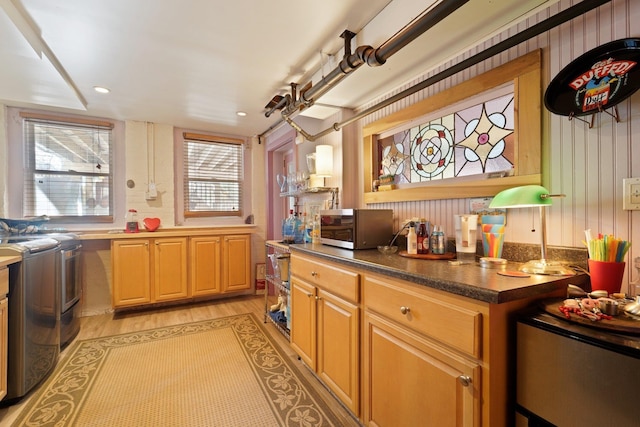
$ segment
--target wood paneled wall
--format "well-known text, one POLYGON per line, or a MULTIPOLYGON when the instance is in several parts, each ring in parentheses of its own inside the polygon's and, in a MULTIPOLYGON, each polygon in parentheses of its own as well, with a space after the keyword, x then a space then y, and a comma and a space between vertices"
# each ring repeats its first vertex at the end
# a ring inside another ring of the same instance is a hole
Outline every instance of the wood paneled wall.
MULTIPOLYGON (((626 211, 622 209, 622 179, 629 177, 640 177, 640 92, 618 105, 620 123, 607 114, 597 114, 593 128, 581 121, 555 115, 543 109, 543 183, 553 193, 563 193, 567 197, 555 200, 548 212, 547 238, 550 246, 583 247, 584 230, 588 229, 630 240, 632 244, 627 260, 626 275, 622 290, 631 281, 640 280, 634 267, 633 259, 640 256, 640 211, 626 211)), ((607 42, 628 37, 640 37, 640 0, 613 0, 599 8, 523 43, 369 116, 360 121, 360 128, 385 116, 538 48, 543 49, 543 92, 554 76, 574 59, 584 53, 607 42)), ((379 204, 374 207, 393 209, 398 222, 411 217, 426 217, 433 223, 442 224, 448 233, 453 227, 453 214, 469 212, 469 199, 430 201, 379 204)), ((493 37, 438 68, 418 77, 388 96, 399 92, 452 65, 578 2, 562 0, 549 9, 541 12, 519 25, 493 37)), ((527 209, 509 211, 506 242, 536 243, 540 241, 537 210, 527 209)), ((358 109, 365 109, 381 100, 377 100, 358 109)))

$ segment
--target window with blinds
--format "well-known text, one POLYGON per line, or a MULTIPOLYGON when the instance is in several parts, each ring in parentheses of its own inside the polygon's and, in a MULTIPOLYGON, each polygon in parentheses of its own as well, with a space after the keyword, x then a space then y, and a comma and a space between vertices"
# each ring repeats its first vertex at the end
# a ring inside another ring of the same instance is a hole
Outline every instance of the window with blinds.
POLYGON ((25 217, 45 215, 58 219, 75 219, 79 217, 91 221, 105 220, 112 217, 112 126, 108 123, 74 123, 48 119, 25 117, 23 121, 23 133, 25 153, 23 213, 25 217))
POLYGON ((207 139, 186 134, 183 149, 184 173, 184 217, 225 216, 242 216, 243 148, 242 143, 231 141, 219 142, 215 138, 207 139))

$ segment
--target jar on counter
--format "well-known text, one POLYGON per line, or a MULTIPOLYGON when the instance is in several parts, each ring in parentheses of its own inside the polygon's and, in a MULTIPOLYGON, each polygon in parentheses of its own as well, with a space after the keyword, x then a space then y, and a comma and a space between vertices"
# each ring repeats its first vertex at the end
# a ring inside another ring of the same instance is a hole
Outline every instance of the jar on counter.
POLYGON ((446 243, 445 236, 441 225, 435 225, 433 231, 431 235, 430 243, 430 247, 431 253, 436 254, 445 254, 446 250, 446 243))
POLYGON ((129 210, 126 215, 126 223, 125 232, 128 233, 138 233, 139 231, 139 227, 137 215, 137 211, 134 209, 129 209, 129 210))

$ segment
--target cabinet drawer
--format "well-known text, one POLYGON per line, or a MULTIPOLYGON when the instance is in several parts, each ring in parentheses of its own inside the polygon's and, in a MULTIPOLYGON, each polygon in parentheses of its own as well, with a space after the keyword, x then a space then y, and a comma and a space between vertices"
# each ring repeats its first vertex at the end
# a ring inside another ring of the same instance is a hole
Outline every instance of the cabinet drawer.
POLYGON ((429 295, 429 290, 420 289, 416 286, 401 283, 384 278, 367 275, 364 280, 364 304, 366 308, 379 313, 396 322, 475 357, 480 359, 481 353, 481 327, 482 313, 439 299, 437 294, 429 295))
POLYGON ((295 254, 291 254, 290 267, 291 274, 296 276, 305 281, 352 302, 359 302, 359 274, 328 262, 321 262, 302 256, 295 254))
POLYGON ((7 267, 3 267, 1 268, 0 269, 0 298, 1 300, 4 296, 8 294, 8 271, 9 271, 7 267))

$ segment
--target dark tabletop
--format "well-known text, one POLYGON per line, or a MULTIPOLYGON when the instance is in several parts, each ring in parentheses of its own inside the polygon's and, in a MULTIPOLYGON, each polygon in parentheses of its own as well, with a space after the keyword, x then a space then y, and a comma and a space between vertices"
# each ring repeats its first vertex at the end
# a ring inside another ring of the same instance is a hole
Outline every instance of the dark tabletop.
MULTIPOLYGON (((291 252, 312 255, 358 269, 386 275, 395 278, 489 303, 503 303, 545 294, 561 289, 566 289, 567 284, 574 284, 583 288, 588 279, 585 274, 570 276, 531 275, 527 278, 500 276, 497 269, 480 267, 479 263, 456 265, 446 260, 428 260, 407 258, 397 254, 391 255, 380 254, 376 249, 350 250, 319 244, 291 244, 290 248, 291 252)), ((508 263, 506 270, 517 270, 519 263, 508 263)))

